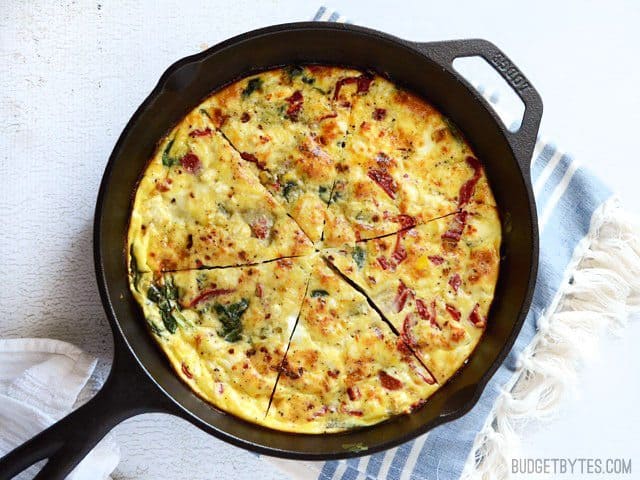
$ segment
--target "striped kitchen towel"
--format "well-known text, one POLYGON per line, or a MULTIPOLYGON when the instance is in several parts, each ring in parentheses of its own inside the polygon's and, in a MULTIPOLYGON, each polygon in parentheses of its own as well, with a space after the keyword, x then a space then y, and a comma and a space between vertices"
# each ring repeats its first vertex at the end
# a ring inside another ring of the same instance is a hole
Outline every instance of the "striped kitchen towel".
MULTIPOLYGON (((322 462, 300 462, 268 458, 295 479, 409 479, 509 478, 510 459, 517 456, 519 423, 525 420, 548 417, 558 405, 564 391, 574 378, 579 360, 593 348, 601 330, 616 328, 625 322, 630 312, 640 309, 640 227, 636 220, 624 212, 610 190, 571 157, 549 141, 538 139, 533 155, 532 176, 539 218, 540 240, 540 262, 536 289, 530 312, 512 351, 493 377, 474 409, 462 418, 437 428, 415 440, 381 453, 347 460, 322 462)), ((313 20, 346 22, 345 18, 322 7, 313 20)), ((502 108, 499 95, 480 90, 499 112, 502 108)))

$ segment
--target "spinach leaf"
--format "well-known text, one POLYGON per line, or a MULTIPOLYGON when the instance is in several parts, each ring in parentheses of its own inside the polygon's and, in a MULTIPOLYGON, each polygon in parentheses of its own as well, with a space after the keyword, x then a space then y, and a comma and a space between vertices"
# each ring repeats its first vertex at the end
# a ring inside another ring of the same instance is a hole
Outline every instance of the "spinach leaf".
POLYGON ((242 96, 243 98, 247 98, 253 93, 256 91, 261 89, 263 84, 263 81, 259 76, 248 81, 246 88, 242 91, 242 96))
POLYGON ((165 327, 169 332, 173 334, 177 329, 178 325, 176 320, 172 314, 170 309, 161 308, 160 312, 163 323, 165 327))
POLYGON ((286 72, 291 80, 301 75, 302 75, 303 71, 302 67, 296 66, 289 66, 287 67, 286 68, 286 72))
POLYGON ((330 189, 325 186, 319 186, 319 188, 318 193, 321 200, 326 203, 329 203, 330 198, 330 189))
POLYGON ((295 182, 291 181, 287 181, 283 188, 283 195, 288 202, 289 202, 293 199, 294 199, 298 186, 295 182))
POLYGON ((135 291, 140 293, 139 289, 138 284, 140 277, 140 272, 138 268, 137 260, 134 253, 134 244, 132 243, 130 247, 130 271, 132 275, 132 279, 135 291))
POLYGON ((359 246, 356 246, 353 251, 352 253, 352 257, 359 269, 362 269, 365 263, 366 255, 366 253, 364 249, 359 246))
POLYGON ((193 322, 189 321, 181 312, 180 314, 180 308, 178 305, 177 307, 174 311, 173 309, 172 315, 175 321, 182 327, 186 325, 188 325, 192 327, 194 326, 193 322))
POLYGON ((313 298, 322 297, 328 296, 329 294, 326 290, 320 289, 316 289, 312 291, 310 296, 313 298))
MULTIPOLYGON (((159 287, 152 283, 147 290, 147 298, 151 301, 157 304, 164 327, 171 333, 175 333, 179 324, 183 326, 188 323, 182 314, 179 313, 180 307, 178 300, 179 296, 179 292, 171 277, 166 277, 163 287, 159 287)), ((150 326, 154 332, 158 327, 150 321, 150 326)))
POLYGON ((151 284, 147 292, 147 298, 151 301, 155 303, 159 303, 162 300, 163 296, 162 292, 161 292, 159 288, 153 284, 151 284))
POLYGON ((170 156, 170 152, 174 144, 175 140, 176 139, 171 139, 168 143, 163 152, 162 157, 162 164, 167 167, 170 167, 178 162, 178 159, 170 156))
POLYGON ((315 78, 311 77, 303 76, 301 80, 303 81, 301 82, 311 85, 315 83, 315 78))
POLYGON ((178 287, 175 286, 174 282, 172 277, 168 276, 165 278, 164 291, 164 295, 167 300, 173 300, 177 307, 179 305, 177 301, 179 297, 178 287))
POLYGON ((207 111, 206 109, 202 108, 198 110, 201 114, 205 116, 211 120, 211 116, 210 115, 207 111))
POLYGON ((241 317, 247 309, 249 305, 249 301, 243 298, 238 302, 225 305, 217 303, 213 306, 222 325, 222 330, 217 332, 219 336, 223 338, 228 342, 232 343, 240 340, 242 329, 241 317))

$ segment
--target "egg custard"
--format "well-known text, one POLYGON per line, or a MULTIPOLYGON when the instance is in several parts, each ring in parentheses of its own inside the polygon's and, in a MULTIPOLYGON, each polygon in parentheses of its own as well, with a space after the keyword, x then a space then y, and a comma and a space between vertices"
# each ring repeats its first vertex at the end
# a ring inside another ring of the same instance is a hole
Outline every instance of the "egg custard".
POLYGON ((332 66, 290 66, 246 77, 218 91, 195 108, 164 137, 142 175, 134 198, 126 247, 131 292, 140 305, 150 331, 183 381, 216 408, 257 424, 284 431, 315 434, 341 431, 371 425, 417 409, 465 363, 484 334, 498 276, 501 227, 496 204, 482 165, 456 127, 427 102, 376 74, 332 66))

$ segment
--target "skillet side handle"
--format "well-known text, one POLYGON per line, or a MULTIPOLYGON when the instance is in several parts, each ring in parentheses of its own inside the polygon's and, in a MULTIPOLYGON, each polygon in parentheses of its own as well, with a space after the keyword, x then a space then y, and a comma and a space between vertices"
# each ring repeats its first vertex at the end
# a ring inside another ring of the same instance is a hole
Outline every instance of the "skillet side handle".
POLYGON ((116 344, 116 353, 113 366, 109 376, 102 389, 88 402, 0 459, 0 480, 9 480, 30 466, 46 458, 47 462, 41 470, 34 478, 38 480, 63 480, 110 430, 126 419, 139 414, 149 412, 160 412, 175 413, 177 407, 152 383, 138 365, 129 359, 121 359, 116 344))
POLYGON ((412 45, 425 55, 437 61, 437 63, 455 75, 460 77, 453 67, 453 61, 457 58, 478 56, 483 58, 509 85, 524 103, 525 109, 521 126, 516 132, 506 131, 508 140, 523 172, 529 176, 532 158, 543 110, 543 104, 540 96, 529 80, 500 49, 490 42, 482 39, 471 39, 469 40, 459 40, 423 43, 413 43, 412 45))

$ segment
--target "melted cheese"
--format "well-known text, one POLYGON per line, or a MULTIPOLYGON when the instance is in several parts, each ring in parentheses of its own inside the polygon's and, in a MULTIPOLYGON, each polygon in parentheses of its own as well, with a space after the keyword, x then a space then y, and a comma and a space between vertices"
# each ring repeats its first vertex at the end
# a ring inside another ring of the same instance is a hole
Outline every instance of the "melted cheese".
POLYGON ((353 289, 329 268, 322 259, 316 259, 305 300, 294 336, 291 341, 266 421, 271 427, 294 432, 319 433, 339 431, 378 423, 396 414, 407 413, 427 399, 437 388, 431 377, 393 333, 390 328, 369 305, 365 297, 353 289))
POLYGON ((232 145, 250 161, 252 169, 270 191, 299 223, 312 241, 320 240, 324 224, 324 214, 335 177, 335 163, 340 160, 340 146, 346 134, 349 110, 331 100, 329 94, 338 80, 346 75, 356 73, 330 67, 310 67, 303 69, 276 70, 251 77, 231 85, 206 101, 202 106, 214 118, 219 119, 217 125, 232 145))
POLYGON ((454 214, 384 238, 359 243, 354 246, 326 251, 327 259, 362 288, 409 343, 441 384, 457 371, 472 352, 483 334, 498 275, 500 240, 500 223, 495 206, 473 204, 469 209, 459 241, 451 241, 444 238, 457 220, 454 214))
POLYGON ((223 411, 271 428, 302 433, 334 432, 371 425, 419 407, 462 366, 482 338, 497 280, 501 231, 495 202, 482 166, 456 128, 427 103, 379 76, 340 67, 309 66, 278 69, 244 78, 213 94, 186 116, 160 143, 142 176, 134 198, 127 243, 130 287, 154 336, 178 374, 202 398, 223 411))
POLYGON ((207 270, 193 270, 156 275, 145 272, 132 287, 155 339, 166 353, 177 374, 200 396, 222 410, 253 422, 262 423, 284 354, 303 300, 309 273, 309 261, 305 258, 276 261, 249 267, 207 270))
MULTIPOLYGON (((331 206, 327 228, 331 235, 325 235, 324 247, 333 247, 396 232, 401 229, 397 219, 402 215, 410 215, 418 225, 450 213, 461 207, 459 195, 460 189, 474 174, 474 170, 467 160, 473 153, 455 127, 435 109, 415 95, 399 90, 394 84, 379 76, 373 76, 367 94, 353 96, 349 122, 350 126, 344 154, 349 160, 337 178, 338 196, 331 206)), ((495 204, 484 174, 481 171, 473 195, 473 201, 495 204)))
POLYGON ((140 271, 174 270, 207 266, 233 266, 312 252, 311 242, 283 208, 259 182, 237 154, 201 113, 194 111, 162 142, 156 155, 148 166, 137 190, 129 227, 129 255, 133 254, 140 271), (184 160, 186 154, 195 159, 193 165, 184 160), (200 136, 190 136, 195 132, 209 132, 200 136))

